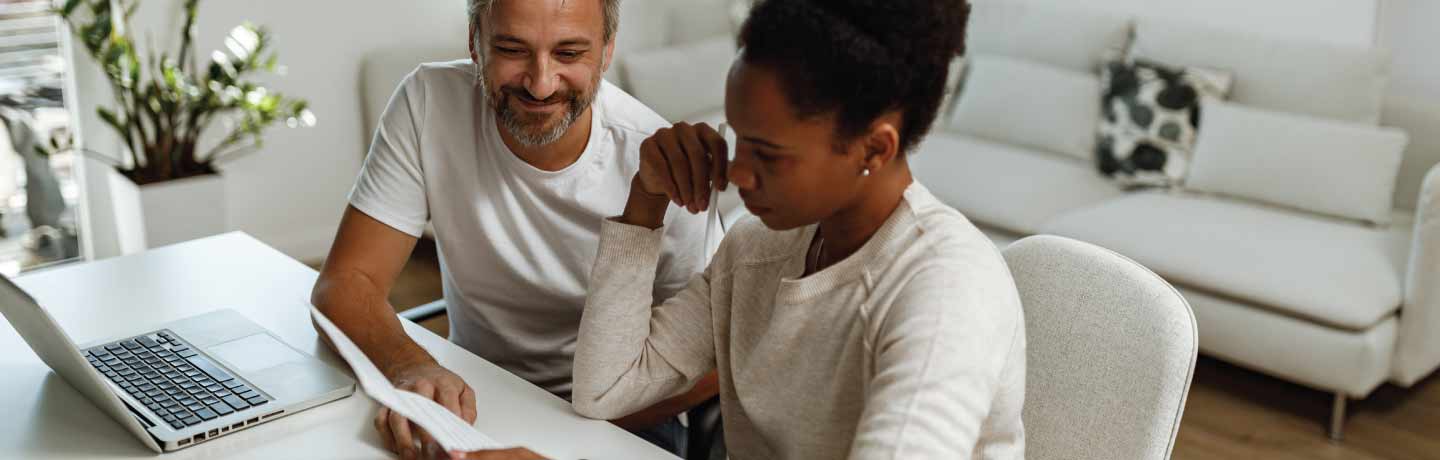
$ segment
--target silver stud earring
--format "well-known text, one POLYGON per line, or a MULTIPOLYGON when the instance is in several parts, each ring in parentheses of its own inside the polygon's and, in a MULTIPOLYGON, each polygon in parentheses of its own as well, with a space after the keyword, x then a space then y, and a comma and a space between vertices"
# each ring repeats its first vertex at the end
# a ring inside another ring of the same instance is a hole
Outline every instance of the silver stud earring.
POLYGON ((870 170, 867 168, 866 168, 862 170, 862 172, 861 176, 864 177, 868 177, 870 174, 870 170))

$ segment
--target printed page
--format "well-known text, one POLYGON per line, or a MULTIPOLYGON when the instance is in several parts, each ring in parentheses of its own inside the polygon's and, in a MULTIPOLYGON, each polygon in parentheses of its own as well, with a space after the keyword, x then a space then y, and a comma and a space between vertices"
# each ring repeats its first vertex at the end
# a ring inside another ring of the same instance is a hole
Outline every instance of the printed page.
POLYGON ((366 394, 379 403, 398 413, 424 429, 446 450, 470 451, 507 448, 479 431, 459 417, 432 400, 417 394, 395 388, 390 382, 355 344, 320 312, 312 305, 311 313, 337 351, 350 366, 366 394))

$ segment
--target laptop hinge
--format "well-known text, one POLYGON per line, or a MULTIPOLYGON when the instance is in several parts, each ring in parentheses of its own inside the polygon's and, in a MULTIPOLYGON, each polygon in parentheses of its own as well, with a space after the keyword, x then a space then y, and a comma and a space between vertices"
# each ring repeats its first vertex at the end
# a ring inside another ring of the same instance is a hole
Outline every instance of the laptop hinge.
POLYGON ((127 402, 128 403, 124 403, 125 407, 130 411, 135 418, 139 421, 147 428, 151 428, 156 425, 150 421, 139 412, 127 402))

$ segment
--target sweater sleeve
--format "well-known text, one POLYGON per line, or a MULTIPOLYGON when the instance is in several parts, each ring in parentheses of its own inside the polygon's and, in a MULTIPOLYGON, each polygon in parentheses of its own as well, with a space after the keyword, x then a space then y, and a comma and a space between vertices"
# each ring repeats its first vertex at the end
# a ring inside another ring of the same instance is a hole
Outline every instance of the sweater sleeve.
POLYGON ((673 297, 653 307, 652 291, 662 246, 663 228, 652 230, 608 220, 602 224, 599 249, 590 277, 589 292, 581 322, 575 357, 572 397, 574 409, 583 416, 600 419, 611 419, 630 414, 688 389, 701 377, 716 367, 710 308, 710 271, 697 275, 673 297))
POLYGON ((851 448, 850 459, 953 458, 1023 458, 1023 428, 1019 421, 1019 407, 1006 407, 1023 402, 1025 344, 1022 313, 1012 283, 951 267, 929 267, 917 273, 884 311, 879 330, 873 346, 874 373, 867 387, 865 406, 851 448), (1008 415, 992 418, 990 414, 1003 412, 1008 415))

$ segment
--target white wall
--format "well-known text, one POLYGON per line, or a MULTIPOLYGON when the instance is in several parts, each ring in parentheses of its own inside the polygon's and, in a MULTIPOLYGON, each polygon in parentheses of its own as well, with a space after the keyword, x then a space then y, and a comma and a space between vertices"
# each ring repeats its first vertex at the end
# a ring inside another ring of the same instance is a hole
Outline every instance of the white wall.
MULTIPOLYGON (((226 205, 230 228, 247 232, 294 257, 309 261, 325 256, 345 203, 345 197, 358 171, 370 137, 362 129, 358 76, 362 57, 367 51, 393 46, 454 44, 457 58, 465 56, 464 0, 244 0, 209 0, 201 3, 197 52, 202 56, 221 46, 223 37, 232 27, 246 20, 271 28, 287 75, 267 79, 272 89, 308 99, 320 122, 310 129, 274 128, 268 133, 264 150, 221 167, 226 181, 226 205)), ((85 143, 93 150, 116 151, 118 140, 100 128, 94 112, 97 101, 108 102, 111 97, 101 76, 81 50, 75 72, 79 111, 85 143)), ((114 218, 104 186, 104 165, 88 160, 85 183, 93 256, 102 258, 119 254, 113 229, 114 218)), ((151 31, 159 46, 178 28, 178 0, 145 0, 131 27, 138 31, 151 31)))
POLYGON ((1397 203, 1406 208, 1413 208, 1424 174, 1440 160, 1440 51, 1434 46, 1437 42, 1436 26, 1440 24, 1440 2, 1432 0, 1381 0, 1381 9, 1379 43, 1392 50, 1394 58, 1390 83, 1385 102, 1383 124, 1404 129, 1409 133, 1411 141, 1400 174, 1397 203))
POLYGON ((1081 3, 1070 0, 970 0, 974 2, 997 1, 1011 1, 1029 3, 1044 3, 1114 12, 1126 15, 1180 21, 1201 22, 1221 27, 1260 31, 1272 36, 1322 40, 1333 43, 1356 44, 1371 44, 1374 36, 1376 2, 1381 0, 1090 0, 1081 3))

